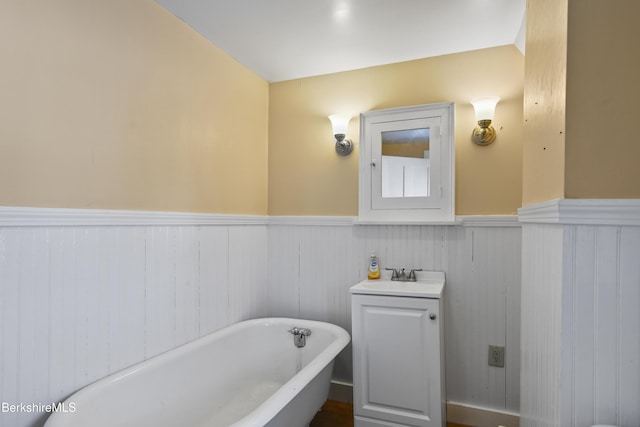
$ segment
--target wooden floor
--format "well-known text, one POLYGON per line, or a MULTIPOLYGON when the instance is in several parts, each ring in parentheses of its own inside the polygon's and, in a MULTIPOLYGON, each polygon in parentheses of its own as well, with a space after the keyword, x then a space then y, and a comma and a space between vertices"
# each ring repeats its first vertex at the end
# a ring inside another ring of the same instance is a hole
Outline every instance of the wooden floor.
POLYGON ((310 427, 350 427, 354 426, 353 411, 353 405, 336 401, 328 400, 314 418, 310 424, 310 427))
MULTIPOLYGON (((328 400, 312 421, 309 427, 354 427, 353 408, 351 404, 328 400)), ((449 423, 448 422, 447 427, 467 427, 461 425, 449 423)))

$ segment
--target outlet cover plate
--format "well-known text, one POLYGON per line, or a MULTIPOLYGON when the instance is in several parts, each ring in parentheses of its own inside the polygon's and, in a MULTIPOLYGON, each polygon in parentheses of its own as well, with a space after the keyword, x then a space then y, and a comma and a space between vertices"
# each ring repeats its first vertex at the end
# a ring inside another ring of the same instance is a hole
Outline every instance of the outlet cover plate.
POLYGON ((497 346, 489 345, 488 362, 489 366, 500 367, 504 367, 504 360, 505 350, 504 346, 497 346))

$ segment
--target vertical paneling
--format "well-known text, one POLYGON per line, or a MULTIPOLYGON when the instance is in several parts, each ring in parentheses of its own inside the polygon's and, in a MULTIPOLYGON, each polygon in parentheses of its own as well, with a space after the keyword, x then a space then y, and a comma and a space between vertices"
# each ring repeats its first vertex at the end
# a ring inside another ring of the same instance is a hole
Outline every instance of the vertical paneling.
POLYGON ((596 233, 596 240, 594 245, 596 249, 595 296, 595 310, 594 333, 596 366, 595 375, 595 401, 603 403, 596 405, 594 420, 596 424, 606 422, 613 423, 617 424, 617 408, 620 397, 618 393, 618 384, 619 376, 617 370, 619 356, 618 352, 620 341, 618 321, 620 289, 619 274, 619 227, 598 227, 596 233))
POLYGON ((76 268, 75 276, 75 290, 76 328, 75 336, 76 362, 75 385, 79 387, 100 378, 108 373, 108 363, 106 357, 108 353, 108 328, 106 312, 108 308, 103 302, 104 296, 100 265, 105 258, 106 254, 113 250, 108 240, 99 241, 99 226, 76 230, 74 237, 76 251, 74 259, 76 268))
POLYGON ((145 340, 146 332, 145 325, 146 313, 145 294, 146 270, 145 266, 146 254, 146 231, 144 227, 118 227, 115 232, 114 252, 109 254, 109 268, 111 273, 110 288, 108 302, 110 311, 109 328, 109 372, 115 372, 144 359, 146 344, 145 340))
POLYGON ((521 426, 559 426, 560 409, 558 403, 560 388, 560 373, 561 355, 560 351, 561 331, 562 274, 563 246, 563 230, 561 226, 545 226, 534 224, 522 224, 522 257, 521 314, 521 380, 520 413, 521 426))
MULTIPOLYGON (((445 318, 448 400, 480 406, 517 411, 519 383, 517 342, 519 338, 520 229, 516 227, 469 227, 463 226, 306 224, 269 225, 117 226, 14 227, 0 228, 0 352, 0 399, 11 403, 58 401, 89 382, 239 320, 266 315, 307 317, 327 321, 351 328, 349 287, 365 278, 370 253, 376 251, 383 267, 420 268, 445 271, 447 279, 445 318), (486 366, 488 344, 505 344, 507 360, 504 370, 486 366)), ((42 425, 42 414, 3 414, 0 424, 10 426, 42 425)), ((351 354, 347 350, 336 360, 336 379, 351 380, 351 354)), ((638 343, 620 340, 619 352, 638 343)), ((626 263, 636 265, 627 254, 626 263)), ((627 382, 628 391, 636 385, 627 382)))
MULTIPOLYGON (((20 345, 21 362, 21 370, 19 380, 21 387, 21 396, 29 397, 34 396, 39 400, 49 400, 49 360, 50 356, 48 347, 41 348, 39 344, 49 342, 50 327, 49 323, 50 313, 50 307, 49 302, 52 294, 46 273, 40 266, 49 264, 48 237, 47 230, 31 229, 28 237, 27 243, 28 250, 23 252, 27 261, 24 265, 27 270, 21 278, 22 283, 31 285, 24 286, 26 291, 21 298, 21 306, 25 308, 26 313, 21 312, 21 323, 26 322, 31 324, 33 329, 21 327, 21 333, 24 337, 20 345)), ((39 414, 33 414, 33 420, 37 419, 39 414)))
POLYGON ((535 225, 523 225, 522 340, 522 374, 521 425, 526 426, 542 425, 579 427, 600 424, 628 426, 640 425, 640 411, 637 406, 640 393, 640 317, 637 310, 640 304, 640 227, 600 225, 535 225))
MULTIPOLYGON (((571 306, 570 327, 573 344, 569 340, 569 345, 566 350, 572 353, 571 369, 576 372, 588 372, 593 368, 596 358, 595 336, 594 332, 597 325, 596 305, 597 301, 597 289, 595 280, 597 271, 596 258, 596 227, 584 227, 582 233, 576 233, 574 228, 568 230, 572 239, 567 239, 567 249, 573 252, 568 269, 572 273, 572 280, 567 285, 571 292, 565 292, 566 297, 565 306, 571 306), (583 267, 577 269, 578 264, 583 267)), ((580 390, 582 406, 576 413, 574 403, 570 406, 573 410, 572 418, 574 423, 579 424, 591 423, 595 412, 594 399, 596 386, 594 375, 568 376, 572 381, 572 390, 580 390)), ((575 401, 576 397, 574 393, 571 399, 575 401)))
MULTIPOLYGON (((20 306, 19 267, 19 261, 21 245, 20 238, 20 232, 16 229, 0 231, 0 269, 2 288, 0 297, 2 324, 0 326, 2 334, 2 368, 0 380, 2 391, 2 401, 19 401, 19 378, 21 366, 19 362, 20 358, 19 343, 20 331, 19 310, 20 306)), ((17 425, 17 415, 12 413, 2 414, 8 425, 17 425)))
POLYGON ((445 271, 447 276, 445 333, 447 358, 447 397, 450 401, 513 411, 519 411, 519 361, 520 229, 493 227, 458 227, 447 230, 447 255, 445 271), (505 346, 506 352, 505 368, 488 367, 487 361, 489 344, 505 346))
POLYGON ((638 409, 638 399, 640 395, 640 318, 637 313, 640 301, 640 272, 638 267, 640 248, 640 227, 590 226, 567 226, 567 249, 574 255, 567 258, 565 266, 571 273, 566 284, 567 290, 563 310, 568 311, 563 329, 571 339, 563 341, 563 353, 571 353, 571 363, 566 364, 566 369, 563 375, 571 386, 564 395, 562 403, 571 409, 564 413, 564 424, 575 426, 598 424, 640 425, 640 413, 638 409))
POLYGON ((617 314, 619 342, 619 361, 616 374, 619 378, 618 401, 617 411, 619 415, 618 424, 622 426, 631 425, 640 425, 640 366, 640 227, 620 227, 619 259, 619 310, 617 314))
POLYGON ((444 313, 445 319, 444 327, 445 331, 446 390, 447 400, 457 402, 473 402, 473 389, 483 381, 479 372, 477 379, 472 366, 474 357, 481 360, 485 357, 484 353, 473 353, 467 349, 471 342, 467 340, 467 334, 471 333, 466 319, 470 318, 467 307, 475 303, 467 290, 474 289, 471 284, 473 279, 469 270, 466 266, 471 258, 470 244, 465 244, 466 230, 462 227, 446 227, 443 251, 443 268, 446 280, 444 313), (469 387, 464 387, 465 381, 469 387))
POLYGON ((300 311, 304 317, 349 326, 350 322, 349 300, 343 296, 348 294, 348 288, 358 281, 353 281, 358 262, 358 254, 354 247, 356 243, 351 237, 352 227, 339 227, 311 226, 300 243, 300 311))
MULTIPOLYGON (((304 317, 334 322, 350 330, 350 302, 349 287, 365 278, 369 255, 375 251, 379 257, 381 267, 416 268, 445 271, 447 280, 445 307, 445 330, 447 370, 447 399, 472 405, 518 411, 519 399, 520 251, 521 243, 519 227, 482 227, 403 225, 364 225, 350 226, 296 225, 289 226, 271 226, 269 241, 270 276, 269 287, 269 310, 271 314, 294 313, 304 317), (488 344, 506 345, 507 362, 504 369, 487 367, 488 344)), ((335 376, 344 381, 351 381, 351 356, 347 350, 337 358, 335 376)))
MULTIPOLYGON (((61 400, 92 381, 236 321, 264 315, 266 302, 267 226, 224 225, 194 226, 128 226, 0 227, 0 401, 10 404, 27 403, 49 403, 61 400)), ((37 412, 8 413, 0 415, 0 426, 40 426, 47 416, 37 412)))
POLYGON ((267 266, 267 231, 265 226, 245 226, 243 227, 230 227, 229 232, 229 323, 234 323, 248 318, 265 316, 266 312, 267 266))
MULTIPOLYGON (((586 426, 598 423, 640 425, 640 410, 636 400, 640 394, 640 227, 525 224, 523 228, 499 227, 364 225, 285 225, 45 227, 0 227, 0 400, 8 403, 58 401, 91 381, 238 320, 267 314, 315 318, 336 323, 350 329, 349 287, 365 277, 369 253, 378 252, 382 267, 417 267, 445 271, 447 279, 445 313, 447 400, 516 412, 520 404, 522 426, 586 426), (486 366, 486 345, 505 344, 507 361, 504 370, 486 366)), ((2 426, 42 425, 42 413, 4 413, 0 420, 2 426)), ((352 358, 346 351, 336 361, 336 377, 349 381, 352 358)))
POLYGON ((200 316, 200 289, 199 274, 200 266, 199 247, 200 227, 177 227, 178 232, 176 262, 175 302, 176 320, 176 346, 191 341, 200 336, 199 322, 200 316))
POLYGON ((145 307, 145 328, 146 334, 145 359, 161 353, 173 347, 176 340, 175 310, 176 306, 176 241, 177 231, 176 227, 147 227, 146 258, 145 307))
MULTIPOLYGON (((72 372, 75 361, 75 352, 71 351, 74 347, 75 314, 74 309, 74 293, 75 281, 72 273, 74 268, 73 256, 74 250, 72 237, 72 231, 59 228, 48 228, 49 240, 49 264, 40 266, 48 273, 49 279, 50 300, 49 311, 49 331, 48 348, 50 356, 49 367, 49 396, 52 398, 64 395, 75 389, 72 372)), ((21 286, 20 280, 3 282, 3 286, 21 286)), ((42 346, 43 351, 47 346, 42 346)))
POLYGON ((505 357, 505 385, 504 408, 518 414, 520 407, 520 368, 521 355, 520 346, 521 324, 520 320, 521 312, 521 278, 522 242, 520 229, 515 230, 510 228, 497 228, 493 246, 488 249, 493 255, 489 269, 495 272, 497 279, 501 285, 501 289, 504 303, 505 343, 506 352, 505 357))
MULTIPOLYGON (((529 312, 527 323, 521 318, 523 330, 533 328, 539 345, 527 347, 526 353, 533 353, 537 358, 537 366, 528 373, 538 377, 542 382, 540 387, 536 389, 536 396, 544 409, 545 416, 535 421, 557 426, 561 416, 562 407, 556 404, 561 395, 562 373, 562 346, 565 339, 565 335, 563 326, 566 322, 563 306, 567 300, 565 288, 562 284, 567 282, 567 273, 564 268, 567 258, 575 256, 566 248, 567 232, 562 226, 540 226, 534 230, 536 249, 542 246, 544 251, 535 254, 536 263, 535 267, 528 270, 528 275, 534 275, 538 280, 528 284, 534 287, 536 306, 540 312, 529 312), (531 325, 538 323, 537 328, 531 325)), ((523 297, 522 305, 529 304, 523 297)), ((524 347, 520 350, 525 353, 524 347)))
POLYGON ((272 224, 269 228, 268 247, 268 276, 269 284, 268 289, 267 307, 269 316, 300 317, 300 291, 299 287, 300 271, 300 238, 298 232, 299 228, 272 224))
POLYGON ((215 331, 229 324, 229 249, 229 234, 228 227, 200 227, 201 236, 198 256, 199 262, 199 309, 200 333, 205 334, 215 331))

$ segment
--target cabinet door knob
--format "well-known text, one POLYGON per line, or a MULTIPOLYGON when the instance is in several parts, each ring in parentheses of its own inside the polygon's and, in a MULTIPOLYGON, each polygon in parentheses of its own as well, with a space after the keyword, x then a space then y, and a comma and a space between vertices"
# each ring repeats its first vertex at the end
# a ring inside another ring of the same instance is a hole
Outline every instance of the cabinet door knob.
POLYGON ((436 315, 435 313, 431 313, 429 316, 431 320, 435 320, 437 316, 436 315))

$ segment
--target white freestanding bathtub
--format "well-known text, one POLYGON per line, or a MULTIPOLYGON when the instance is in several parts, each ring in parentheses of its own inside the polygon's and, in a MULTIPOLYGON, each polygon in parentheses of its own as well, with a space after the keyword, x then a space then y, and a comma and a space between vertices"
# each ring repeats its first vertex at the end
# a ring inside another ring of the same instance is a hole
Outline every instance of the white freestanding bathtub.
POLYGON ((104 378, 78 391, 66 400, 67 406, 76 408, 74 412, 54 412, 47 421, 45 427, 107 426, 202 427, 257 427, 261 426, 280 427, 307 426, 327 398, 334 359, 350 340, 349 334, 338 326, 322 322, 283 318, 267 318, 240 322, 104 378), (290 331, 293 327, 306 328, 311 331, 303 348, 294 346, 294 336, 290 331))

